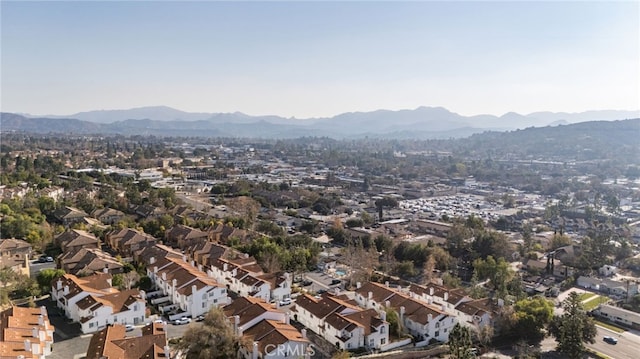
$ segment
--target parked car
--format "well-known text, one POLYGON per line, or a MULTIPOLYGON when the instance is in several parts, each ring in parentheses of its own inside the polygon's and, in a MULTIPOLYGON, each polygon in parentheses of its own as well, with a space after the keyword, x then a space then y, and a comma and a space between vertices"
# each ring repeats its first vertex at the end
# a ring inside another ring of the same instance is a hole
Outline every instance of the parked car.
POLYGON ((341 282, 341 280, 339 279, 333 279, 330 284, 330 285, 334 285, 342 283, 341 282))
POLYGON ((180 325, 187 324, 191 322, 191 319, 187 317, 181 317, 181 318, 174 320, 173 324, 176 325, 180 325))
POLYGON ((126 332, 129 332, 134 330, 135 328, 134 326, 130 324, 126 324, 125 327, 126 332))
POLYGON ((196 322, 200 322, 204 320, 205 316, 204 315, 200 315, 196 317, 195 320, 196 322))
POLYGON ((325 289, 320 289, 316 292, 319 296, 320 295, 327 292, 327 290, 325 289))
POLYGON ((604 336, 603 339, 603 341, 608 342, 606 343, 612 344, 614 345, 618 343, 618 340, 616 338, 609 336, 604 336))
POLYGON ((304 280, 302 283, 303 286, 308 286, 312 285, 313 282, 312 281, 307 279, 308 280, 304 280))
POLYGON ((44 255, 38 258, 38 262, 41 263, 52 262, 54 261, 53 257, 44 255))
POLYGON ((292 299, 290 298, 285 298, 283 299, 279 302, 280 306, 284 306, 289 305, 292 303, 292 299))

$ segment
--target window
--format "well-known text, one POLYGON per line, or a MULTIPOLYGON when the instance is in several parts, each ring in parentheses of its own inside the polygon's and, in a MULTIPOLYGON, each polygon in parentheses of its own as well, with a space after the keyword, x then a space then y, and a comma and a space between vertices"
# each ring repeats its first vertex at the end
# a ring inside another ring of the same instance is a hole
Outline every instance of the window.
POLYGON ((202 306, 202 308, 205 308, 206 305, 203 301, 202 306))
POLYGON ((215 293, 212 291, 210 292, 209 293, 209 297, 213 297, 215 293))
POLYGON ((386 342, 386 338, 381 338, 381 345, 384 345, 386 342))
POLYGON ((218 299, 214 299, 213 302, 215 305, 218 301, 218 299))
POLYGON ((94 323, 92 322, 89 323, 89 328, 93 328, 94 327, 94 323))
POLYGON ((436 331, 435 333, 435 337, 438 337, 440 335, 439 331, 436 331))
POLYGON ((385 333, 386 329, 387 328, 383 325, 382 327, 381 325, 380 333, 383 334, 385 333))
POLYGON ((351 343, 348 343, 347 346, 347 348, 351 348, 351 343))
POLYGON ((436 322, 435 327, 435 328, 439 328, 440 324, 439 326, 439 322, 436 322))
POLYGON ((207 298, 207 297, 206 293, 202 295, 202 300, 206 300, 207 298))

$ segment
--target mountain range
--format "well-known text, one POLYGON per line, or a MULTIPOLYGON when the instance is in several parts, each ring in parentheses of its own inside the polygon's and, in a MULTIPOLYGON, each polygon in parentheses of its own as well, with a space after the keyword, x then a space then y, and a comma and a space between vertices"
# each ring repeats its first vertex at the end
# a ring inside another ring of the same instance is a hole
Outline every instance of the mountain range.
POLYGON ((172 136, 252 137, 257 138, 292 138, 306 136, 324 136, 334 138, 359 138, 367 136, 373 138, 460 138, 487 131, 508 131, 530 127, 543 127, 591 121, 608 121, 635 118, 640 118, 640 111, 621 111, 611 110, 570 113, 537 112, 526 115, 510 112, 501 116, 487 115, 464 116, 440 107, 421 107, 411 110, 380 110, 369 112, 350 112, 327 118, 298 119, 275 116, 253 116, 241 113, 190 113, 164 106, 157 106, 120 110, 106 110, 82 112, 66 116, 35 116, 27 114, 2 113, 0 117, 0 132, 18 131, 42 133, 107 134, 172 136))

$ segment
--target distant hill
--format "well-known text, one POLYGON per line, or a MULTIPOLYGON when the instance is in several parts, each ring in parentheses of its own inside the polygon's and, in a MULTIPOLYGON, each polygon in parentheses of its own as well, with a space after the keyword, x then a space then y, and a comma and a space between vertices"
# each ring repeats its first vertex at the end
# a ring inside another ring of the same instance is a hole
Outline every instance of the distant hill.
POLYGON ((460 138, 488 131, 507 131, 532 127, 554 126, 585 121, 601 120, 606 121, 640 117, 640 113, 628 111, 595 111, 572 114, 562 113, 540 112, 524 115, 511 112, 499 117, 491 115, 463 116, 441 107, 422 107, 412 110, 360 112, 345 113, 329 118, 299 119, 274 116, 252 116, 241 113, 190 113, 163 106, 121 110, 89 111, 66 116, 33 117, 29 115, 2 113, 0 131, 20 131, 44 133, 112 134, 135 135, 179 136, 255 137, 266 138, 293 138, 303 136, 324 136, 338 139, 367 137, 378 138, 460 138))

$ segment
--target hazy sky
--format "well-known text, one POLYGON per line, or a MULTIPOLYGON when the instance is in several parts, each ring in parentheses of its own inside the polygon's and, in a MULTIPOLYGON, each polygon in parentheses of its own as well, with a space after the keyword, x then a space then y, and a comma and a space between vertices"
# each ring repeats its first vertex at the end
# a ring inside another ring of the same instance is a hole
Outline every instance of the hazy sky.
POLYGON ((254 115, 272 114, 303 118, 335 115, 342 112, 441 106, 462 114, 549 111, 576 112, 595 109, 636 109, 640 108, 640 2, 353 2, 88 2, 1 2, 1 111, 64 115, 89 110, 165 105, 192 112, 243 112, 254 115))

